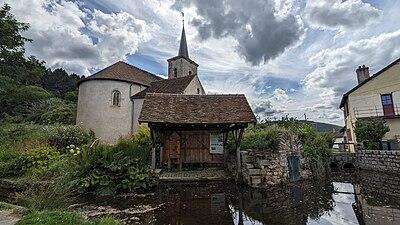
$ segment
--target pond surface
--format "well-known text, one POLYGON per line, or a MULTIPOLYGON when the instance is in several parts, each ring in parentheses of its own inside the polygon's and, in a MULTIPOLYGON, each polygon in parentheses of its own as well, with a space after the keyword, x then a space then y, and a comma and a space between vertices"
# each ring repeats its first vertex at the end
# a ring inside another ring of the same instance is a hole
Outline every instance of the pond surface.
POLYGON ((342 224, 391 225, 400 224, 400 177, 368 172, 361 172, 346 178, 341 176, 329 178, 325 181, 315 182, 306 182, 260 190, 238 185, 228 182, 178 183, 162 183, 153 194, 142 196, 121 196, 113 198, 105 197, 88 198, 83 200, 84 204, 75 207, 90 216, 97 216, 111 212, 128 224, 258 224, 266 224, 271 225, 286 224, 293 225, 304 224, 315 225, 342 224))

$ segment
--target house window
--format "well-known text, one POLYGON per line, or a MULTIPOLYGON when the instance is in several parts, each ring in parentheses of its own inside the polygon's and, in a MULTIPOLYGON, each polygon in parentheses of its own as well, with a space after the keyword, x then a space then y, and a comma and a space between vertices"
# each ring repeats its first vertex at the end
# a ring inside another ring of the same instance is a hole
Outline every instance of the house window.
POLYGON ((381 95, 381 99, 383 110, 383 112, 384 116, 393 116, 395 114, 394 109, 393 103, 392 94, 383 94, 385 95, 381 95))
POLYGON ((174 76, 176 79, 177 75, 177 68, 174 68, 174 76))
POLYGON ((120 91, 116 90, 115 89, 112 93, 112 105, 115 106, 120 106, 121 100, 121 95, 120 91))

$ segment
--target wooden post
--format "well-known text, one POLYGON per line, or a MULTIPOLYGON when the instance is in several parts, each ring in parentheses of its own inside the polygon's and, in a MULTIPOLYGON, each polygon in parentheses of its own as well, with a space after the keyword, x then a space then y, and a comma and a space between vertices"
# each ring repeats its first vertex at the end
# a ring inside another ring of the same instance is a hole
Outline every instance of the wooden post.
POLYGON ((154 169, 156 168, 156 139, 155 141, 156 136, 155 131, 151 128, 150 127, 150 131, 152 143, 152 151, 151 164, 151 168, 154 169))
POLYGON ((233 131, 233 135, 235 140, 236 148, 236 163, 237 167, 236 174, 236 182, 241 182, 242 180, 242 175, 241 162, 240 145, 240 144, 242 137, 244 129, 245 128, 240 128, 237 130, 233 131))
POLYGON ((159 164, 160 168, 161 168, 163 164, 162 165, 163 161, 163 148, 161 145, 160 150, 160 160, 159 164))
POLYGON ((155 169, 156 167, 156 156, 155 151, 156 149, 153 145, 152 150, 152 158, 151 165, 152 169, 155 169))

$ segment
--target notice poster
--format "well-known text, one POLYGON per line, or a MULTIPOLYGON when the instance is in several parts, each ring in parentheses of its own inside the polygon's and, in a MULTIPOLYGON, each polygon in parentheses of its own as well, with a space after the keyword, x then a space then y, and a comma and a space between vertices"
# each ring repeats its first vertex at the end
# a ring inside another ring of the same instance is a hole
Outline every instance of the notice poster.
POLYGON ((210 133, 210 153, 213 154, 223 154, 223 133, 210 133))

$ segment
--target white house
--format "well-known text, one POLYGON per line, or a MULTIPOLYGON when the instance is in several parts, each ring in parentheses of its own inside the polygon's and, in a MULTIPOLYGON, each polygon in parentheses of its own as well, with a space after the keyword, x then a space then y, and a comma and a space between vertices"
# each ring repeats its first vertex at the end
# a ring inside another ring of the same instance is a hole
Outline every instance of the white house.
MULTIPOLYGON (((357 143, 357 138, 354 131, 355 127, 355 123, 358 119, 383 118, 390 129, 390 131, 385 135, 384 140, 395 140, 400 139, 400 113, 399 109, 400 103, 400 59, 393 62, 370 77, 369 67, 361 66, 356 70, 358 82, 358 85, 343 95, 340 106, 344 113, 345 124, 346 128, 345 137, 345 143, 357 143)), ((355 151, 352 146, 349 151, 355 151)))

